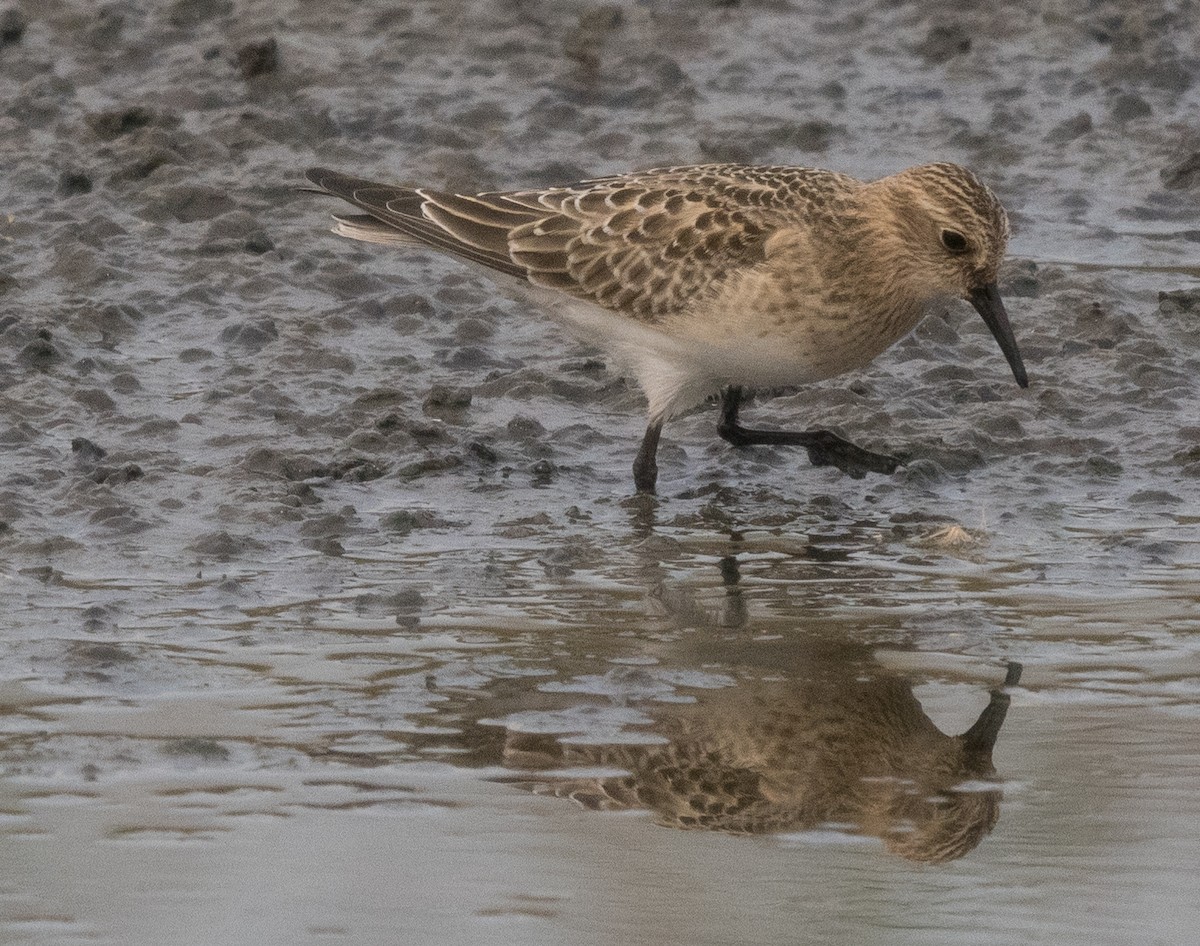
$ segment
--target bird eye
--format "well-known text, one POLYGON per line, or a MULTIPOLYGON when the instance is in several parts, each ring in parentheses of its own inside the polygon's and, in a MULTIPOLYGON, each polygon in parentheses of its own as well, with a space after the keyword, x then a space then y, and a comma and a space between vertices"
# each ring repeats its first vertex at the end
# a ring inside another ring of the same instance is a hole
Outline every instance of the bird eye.
POLYGON ((941 232, 941 241, 944 247, 949 251, 953 253, 960 254, 965 252, 969 249, 969 245, 965 237, 960 232, 949 229, 943 229, 941 232))

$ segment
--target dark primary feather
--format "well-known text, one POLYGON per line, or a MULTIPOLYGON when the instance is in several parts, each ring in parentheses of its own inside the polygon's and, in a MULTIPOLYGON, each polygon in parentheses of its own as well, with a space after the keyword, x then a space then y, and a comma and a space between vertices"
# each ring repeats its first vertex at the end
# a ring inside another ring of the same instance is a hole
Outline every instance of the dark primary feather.
MULTIPOLYGON (((471 239, 464 239, 462 233, 469 229, 465 224, 457 233, 439 226, 437 220, 428 218, 422 208, 430 198, 430 193, 406 187, 385 185, 319 168, 307 171, 306 177, 323 191, 351 203, 382 223, 420 242, 511 275, 526 279, 526 271, 512 261, 502 240, 503 229, 494 226, 489 228, 477 225, 480 231, 471 239)), ((530 220, 534 215, 525 210, 520 219, 530 220)))

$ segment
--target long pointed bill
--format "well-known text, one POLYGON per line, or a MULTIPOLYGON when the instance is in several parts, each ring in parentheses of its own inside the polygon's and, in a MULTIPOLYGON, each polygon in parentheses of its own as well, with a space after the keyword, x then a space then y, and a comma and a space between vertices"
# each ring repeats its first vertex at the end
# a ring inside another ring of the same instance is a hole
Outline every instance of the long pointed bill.
MULTIPOLYGON (((1005 719, 1010 702, 1010 696, 1001 689, 992 690, 990 701, 973 726, 961 737, 968 753, 981 756, 990 756, 1005 719)), ((1009 662, 1004 687, 1015 686, 1019 684, 1023 666, 1014 662, 1009 662)))
POLYGON ((1004 305, 995 282, 985 286, 971 290, 967 298, 982 317, 995 338, 1011 369, 1018 385, 1022 388, 1028 387, 1028 379, 1021 355, 1010 325, 1004 305))

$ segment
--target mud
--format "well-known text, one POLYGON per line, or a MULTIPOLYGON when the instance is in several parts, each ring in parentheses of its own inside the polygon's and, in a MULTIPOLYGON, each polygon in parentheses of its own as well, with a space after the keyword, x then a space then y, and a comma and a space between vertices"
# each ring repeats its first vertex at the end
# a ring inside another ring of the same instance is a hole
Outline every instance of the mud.
POLYGON ((470 942, 791 942, 805 928, 820 942, 1043 942, 1184 942, 1197 921, 1186 868, 1200 853, 1197 801, 1200 320, 1200 14, 1188 4, 678 3, 61 2, 41 0, 0 10, 0 836, 0 929, 19 942, 470 942), (756 426, 828 425, 861 445, 911 458, 895 477, 852 480, 779 448, 734 451, 716 437, 712 405, 668 426, 660 452, 659 500, 629 496, 643 402, 598 356, 449 260, 350 244, 327 233, 329 204, 295 190, 310 165, 452 189, 543 185, 640 167, 717 160, 824 165, 867 178, 935 158, 971 165, 1010 207, 1015 233, 1001 286, 1032 382, 1019 391, 985 327, 966 304, 936 315, 866 372, 749 405, 756 426), (995 751, 999 820, 961 860, 917 868, 844 825, 751 838, 678 831, 521 792, 504 762, 461 743, 481 720, 600 743, 653 740, 660 707, 704 692, 812 679, 811 642, 850 654, 866 679, 901 680, 941 733, 967 730, 1013 662, 1026 668, 995 751))

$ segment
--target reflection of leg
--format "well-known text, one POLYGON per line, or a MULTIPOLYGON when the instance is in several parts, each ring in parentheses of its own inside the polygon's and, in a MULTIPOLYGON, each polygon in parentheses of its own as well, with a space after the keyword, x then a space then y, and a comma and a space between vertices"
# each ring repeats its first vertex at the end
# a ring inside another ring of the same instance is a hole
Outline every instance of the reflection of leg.
POLYGON ((736 556, 730 555, 722 558, 719 563, 719 567, 726 593, 726 606, 722 611, 720 626, 734 629, 744 627, 748 619, 748 612, 740 586, 740 569, 736 556))
MULTIPOLYGON (((974 754, 990 754, 1004 722, 1010 702, 1010 697, 1001 689, 991 690, 991 699, 975 723, 961 738, 967 751, 974 754)), ((1008 662, 1004 687, 1018 685, 1021 676, 1022 665, 1015 662, 1008 662)))
POLYGON ((806 447, 811 462, 817 466, 833 465, 853 478, 861 478, 868 472, 893 474, 901 461, 896 457, 867 451, 826 430, 803 431, 799 432, 751 429, 742 427, 737 419, 743 392, 741 387, 729 387, 722 396, 721 411, 718 432, 721 437, 735 446, 760 445, 793 445, 806 447))
POLYGON ((722 581, 728 592, 732 593, 737 590, 740 583, 740 568, 736 556, 732 555, 728 555, 722 557, 718 563, 722 581))
POLYGON ((657 471, 656 455, 663 422, 659 421, 648 426, 633 466, 634 480, 637 493, 654 494, 656 485, 657 471))

